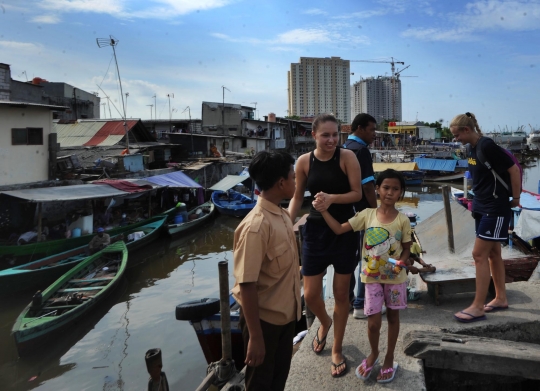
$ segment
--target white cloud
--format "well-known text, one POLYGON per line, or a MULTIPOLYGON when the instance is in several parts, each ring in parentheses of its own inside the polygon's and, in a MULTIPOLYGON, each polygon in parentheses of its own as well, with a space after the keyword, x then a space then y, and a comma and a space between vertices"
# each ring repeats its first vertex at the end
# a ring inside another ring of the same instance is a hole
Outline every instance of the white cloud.
POLYGON ((142 18, 167 19, 201 10, 206 10, 223 7, 238 0, 150 0, 145 3, 145 8, 138 10, 133 10, 129 1, 125 0, 44 0, 40 3, 40 7, 61 13, 81 12, 109 14, 112 16, 120 18, 142 18))
POLYGON ((13 49, 28 52, 34 51, 40 49, 40 46, 35 44, 26 42, 6 41, 0 41, 0 47, 2 47, 8 49, 13 49))
POLYGON ((322 9, 312 8, 314 9, 310 9, 302 12, 304 13, 302 14, 315 15, 326 15, 328 14, 327 11, 321 10, 322 9))
POLYGON ((236 42, 258 44, 281 45, 296 45, 319 44, 337 43, 358 44, 369 44, 369 39, 365 36, 355 35, 343 32, 349 26, 342 24, 331 26, 324 28, 295 29, 279 34, 274 38, 265 40, 250 38, 234 38, 222 33, 210 33, 211 36, 231 42, 236 42))
POLYGON ((405 37, 412 37, 420 40, 435 41, 465 41, 477 39, 480 32, 492 30, 527 31, 540 29, 540 2, 536 0, 510 1, 495 0, 481 0, 466 4, 465 9, 461 12, 446 15, 446 23, 450 22, 449 28, 415 28, 406 30, 401 34, 405 37))
POLYGON ((35 17, 31 19, 31 22, 37 23, 48 24, 56 24, 60 22, 60 18, 56 15, 41 15, 35 17))

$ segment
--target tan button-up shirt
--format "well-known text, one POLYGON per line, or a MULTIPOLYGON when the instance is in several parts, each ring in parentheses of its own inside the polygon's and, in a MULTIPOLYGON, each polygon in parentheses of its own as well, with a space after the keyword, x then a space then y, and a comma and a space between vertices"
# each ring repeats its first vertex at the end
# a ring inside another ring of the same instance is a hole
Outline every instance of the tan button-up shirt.
POLYGON ((289 212, 259 196, 257 204, 254 208, 244 219, 235 231, 233 252, 234 256, 234 274, 236 282, 232 292, 236 300, 242 305, 239 284, 244 283, 257 282, 257 288, 260 319, 271 324, 283 325, 301 318, 301 311, 299 264, 297 247, 289 212))

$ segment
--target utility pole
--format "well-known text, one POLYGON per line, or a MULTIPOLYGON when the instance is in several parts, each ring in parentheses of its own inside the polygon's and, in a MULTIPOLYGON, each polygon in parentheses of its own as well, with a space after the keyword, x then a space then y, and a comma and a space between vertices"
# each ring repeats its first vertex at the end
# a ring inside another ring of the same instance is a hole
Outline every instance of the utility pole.
POLYGON ((170 99, 171 97, 174 98, 174 93, 169 93, 171 94, 167 94, 169 105, 169 132, 171 132, 172 131, 171 126, 171 117, 172 113, 171 112, 170 99))
POLYGON ((107 103, 103 102, 105 103, 101 103, 101 104, 104 108, 104 119, 106 119, 106 107, 107 103))
POLYGON ((150 107, 151 120, 152 122, 152 108, 155 106, 153 104, 147 105, 145 105, 150 107))
POLYGON ((156 94, 153 95, 154 101, 154 119, 157 120, 157 98, 156 94))
POLYGON ((188 110, 189 117, 189 121, 188 125, 190 129, 191 139, 192 154, 194 151, 193 134, 193 130, 191 122, 190 106, 187 106, 182 113, 188 110))
POLYGON ((257 108, 256 110, 257 102, 252 102, 250 103, 255 105, 255 114, 257 117, 256 119, 258 120, 259 118, 257 114, 257 108))
POLYGON ((125 105, 125 115, 127 119, 127 104, 128 100, 129 92, 126 92, 125 94, 126 98, 125 105))
POLYGON ((223 135, 225 135, 224 118, 224 108, 225 110, 224 102, 225 90, 231 92, 228 88, 223 85, 222 87, 223 93, 223 98, 222 115, 222 127, 223 135))

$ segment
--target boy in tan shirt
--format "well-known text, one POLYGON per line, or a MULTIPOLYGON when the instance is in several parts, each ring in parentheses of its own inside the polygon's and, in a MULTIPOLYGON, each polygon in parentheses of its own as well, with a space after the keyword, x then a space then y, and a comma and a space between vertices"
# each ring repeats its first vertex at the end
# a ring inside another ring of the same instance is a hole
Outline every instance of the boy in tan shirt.
POLYGON ((249 167, 249 175, 256 183, 260 191, 257 205, 244 219, 235 231, 234 242, 234 275, 237 280, 232 292, 235 298, 241 305, 240 324, 244 341, 247 365, 245 382, 247 390, 283 390, 289 373, 296 322, 301 316, 300 293, 299 262, 293 226, 288 211, 280 207, 281 200, 294 197, 295 185, 294 159, 287 153, 262 151, 254 157, 249 167))

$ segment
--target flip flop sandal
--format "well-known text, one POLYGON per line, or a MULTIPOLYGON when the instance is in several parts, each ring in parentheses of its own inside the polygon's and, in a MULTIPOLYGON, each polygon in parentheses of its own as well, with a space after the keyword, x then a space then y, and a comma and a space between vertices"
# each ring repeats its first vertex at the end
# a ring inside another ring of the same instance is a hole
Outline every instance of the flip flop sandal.
POLYGON ((381 367, 380 374, 382 376, 386 374, 391 374, 391 377, 383 380, 384 379, 377 380, 378 383, 388 383, 393 381, 398 368, 398 363, 394 361, 392 369, 391 367, 383 370, 381 367))
POLYGON ((356 368, 355 373, 358 378, 364 381, 365 381, 370 377, 373 367, 378 364, 379 360, 379 358, 377 358, 371 367, 367 367, 367 359, 364 359, 361 364, 361 365, 356 368), (359 369, 362 368, 363 370, 364 375, 360 374, 359 369))
POLYGON ((326 344, 326 340, 333 323, 333 321, 332 320, 328 330, 328 331, 324 337, 320 340, 319 341, 318 333, 321 326, 318 328, 315 336, 312 342, 311 346, 314 353, 318 355, 322 353, 326 344), (315 347, 314 346, 313 342, 317 342, 317 348, 321 346, 322 344, 321 350, 317 351, 315 347))
POLYGON ((332 362, 331 361, 331 365, 337 370, 337 368, 343 365, 345 365, 345 367, 342 372, 334 374, 331 374, 332 377, 336 378, 344 376, 348 371, 349 369, 346 358, 344 357, 342 361, 340 363, 336 364, 332 362))

